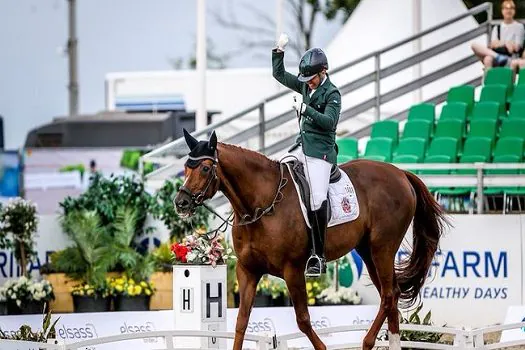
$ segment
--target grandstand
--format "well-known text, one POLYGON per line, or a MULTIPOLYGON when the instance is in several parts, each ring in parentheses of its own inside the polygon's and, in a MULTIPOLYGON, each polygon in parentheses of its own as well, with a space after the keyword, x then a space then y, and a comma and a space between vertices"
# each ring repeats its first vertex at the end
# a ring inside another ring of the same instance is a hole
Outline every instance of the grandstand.
MULTIPOLYGON (((428 103, 413 104, 409 109, 407 120, 402 129, 398 120, 383 120, 372 124, 370 137, 363 151, 358 151, 358 140, 354 137, 342 137, 337 140, 339 148, 338 163, 343 163, 358 158, 389 162, 398 164, 419 163, 519 163, 523 161, 525 134, 525 71, 521 71, 515 84, 512 69, 505 67, 499 67, 488 70, 479 97, 475 98, 475 87, 471 85, 462 85, 450 87, 447 94, 446 101, 438 114, 436 104, 428 103)), ((521 195, 525 195, 525 187, 510 187, 491 187, 484 190, 486 196, 499 196, 505 198, 504 203, 493 202, 489 209, 500 211, 514 209, 506 199, 516 195, 519 210, 521 211, 521 195)), ((477 191, 477 187, 435 187, 430 189, 438 196, 467 197, 471 198, 477 191)), ((451 170, 416 170, 415 173, 431 175, 442 174, 476 174, 476 168, 451 170)), ((488 170, 487 174, 516 174, 524 172, 518 169, 504 169, 500 170, 488 170)))

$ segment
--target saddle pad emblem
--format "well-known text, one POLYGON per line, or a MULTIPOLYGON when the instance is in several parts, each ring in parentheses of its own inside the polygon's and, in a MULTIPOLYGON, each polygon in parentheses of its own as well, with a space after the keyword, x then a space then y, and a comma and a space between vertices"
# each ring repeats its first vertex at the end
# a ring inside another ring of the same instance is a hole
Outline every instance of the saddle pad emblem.
POLYGON ((346 213, 350 213, 351 211, 351 207, 350 202, 348 198, 349 197, 343 197, 342 201, 341 202, 341 206, 342 210, 346 213))

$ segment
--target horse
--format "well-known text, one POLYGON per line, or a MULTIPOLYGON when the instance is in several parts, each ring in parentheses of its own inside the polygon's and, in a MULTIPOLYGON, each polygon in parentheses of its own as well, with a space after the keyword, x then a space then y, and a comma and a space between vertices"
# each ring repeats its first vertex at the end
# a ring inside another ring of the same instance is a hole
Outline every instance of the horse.
MULTIPOLYGON (((233 350, 241 350, 259 280, 265 273, 284 279, 292 302, 298 327, 310 341, 315 349, 327 349, 311 326, 308 308, 304 268, 309 255, 310 236, 300 208, 297 192, 292 185, 286 186, 291 180, 291 175, 283 164, 260 153, 230 144, 219 142, 214 130, 208 140, 197 140, 184 129, 185 140, 190 150, 184 169, 184 182, 174 198, 175 209, 181 217, 189 217, 194 214, 197 207, 220 191, 227 197, 233 209, 232 242, 237 259, 236 274, 239 286, 240 302, 236 323, 233 350)), ((388 335, 390 347, 400 349, 398 301, 409 307, 416 303, 448 220, 445 213, 424 184, 417 176, 387 163, 357 158, 338 166, 348 174, 355 188, 360 208, 358 219, 327 228, 325 251, 327 261, 338 259, 355 248, 365 263, 371 280, 379 292, 381 300, 378 312, 363 340, 362 349, 371 349, 384 322, 388 318, 388 335), (413 225, 412 248, 408 259, 395 267, 395 256, 412 221, 413 225)))

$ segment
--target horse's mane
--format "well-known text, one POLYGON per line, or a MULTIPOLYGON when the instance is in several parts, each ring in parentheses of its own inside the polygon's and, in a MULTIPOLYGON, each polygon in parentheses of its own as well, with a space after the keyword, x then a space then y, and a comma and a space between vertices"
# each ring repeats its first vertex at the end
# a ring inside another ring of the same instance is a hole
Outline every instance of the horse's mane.
POLYGON ((271 167, 279 167, 280 163, 278 161, 271 159, 265 155, 259 152, 247 149, 236 145, 220 142, 218 143, 223 147, 229 149, 236 152, 236 154, 242 154, 248 159, 254 160, 258 163, 262 165, 262 164, 267 163, 271 167))

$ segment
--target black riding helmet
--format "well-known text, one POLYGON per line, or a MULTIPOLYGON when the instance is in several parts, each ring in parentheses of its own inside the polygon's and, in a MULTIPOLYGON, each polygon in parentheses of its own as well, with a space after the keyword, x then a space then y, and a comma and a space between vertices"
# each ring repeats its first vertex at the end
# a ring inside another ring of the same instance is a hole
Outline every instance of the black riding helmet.
POLYGON ((304 82, 311 80, 315 75, 319 73, 324 69, 328 69, 328 65, 327 58, 325 54, 321 49, 317 48, 312 48, 305 52, 300 61, 299 68, 299 73, 298 80, 304 82))

